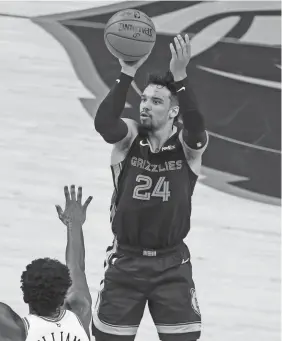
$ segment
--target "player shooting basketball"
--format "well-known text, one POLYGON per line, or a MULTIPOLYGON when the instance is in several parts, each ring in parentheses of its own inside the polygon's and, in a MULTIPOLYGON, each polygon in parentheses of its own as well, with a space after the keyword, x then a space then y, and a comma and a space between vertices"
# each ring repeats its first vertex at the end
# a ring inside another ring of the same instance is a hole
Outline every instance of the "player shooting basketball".
POLYGON ((88 341, 90 337, 89 332, 89 328, 92 314, 91 309, 91 298, 85 274, 85 256, 84 241, 82 227, 85 221, 87 208, 93 197, 89 197, 83 206, 81 202, 82 196, 82 187, 78 188, 78 193, 76 198, 75 186, 71 186, 71 195, 67 187, 64 188, 66 201, 65 210, 63 211, 60 206, 56 206, 60 220, 67 226, 66 266, 58 261, 50 258, 37 259, 27 265, 26 269, 22 274, 21 280, 24 302, 29 305, 29 313, 28 317, 22 319, 6 304, 0 302, 0 340, 11 341, 19 341, 50 340, 54 341, 71 340, 88 341))
POLYGON ((93 332, 97 341, 120 340, 134 340, 147 302, 161 341, 194 340, 200 338, 201 318, 196 296, 189 251, 183 241, 190 229, 191 199, 200 170, 202 154, 206 148, 208 141, 203 118, 198 109, 195 98, 188 82, 187 69, 191 54, 189 38, 186 33, 184 40, 180 34, 174 38, 174 45, 170 44, 171 55, 170 72, 162 76, 151 74, 141 98, 140 109, 140 123, 127 119, 122 119, 121 115, 125 105, 127 92, 138 68, 144 63, 148 55, 132 65, 121 60, 121 73, 115 84, 98 109, 95 119, 95 127, 107 143, 113 144, 111 164, 115 189, 112 201, 112 230, 115 237, 113 245, 108 248, 105 276, 93 317, 93 332), (183 125, 177 122, 180 112, 183 125))

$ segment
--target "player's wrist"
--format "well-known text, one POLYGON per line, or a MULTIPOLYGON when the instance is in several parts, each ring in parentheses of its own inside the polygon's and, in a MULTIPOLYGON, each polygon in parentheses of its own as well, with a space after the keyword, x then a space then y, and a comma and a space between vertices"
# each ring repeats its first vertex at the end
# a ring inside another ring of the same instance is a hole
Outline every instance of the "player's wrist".
POLYGON ((122 67, 121 72, 122 73, 127 75, 133 78, 134 78, 137 70, 132 68, 126 68, 122 67))
POLYGON ((70 218, 67 223, 67 227, 72 230, 73 229, 77 229, 82 228, 83 224, 82 220, 80 219, 74 218, 70 218))
POLYGON ((187 73, 185 72, 177 74, 173 74, 174 82, 180 82, 184 80, 186 77, 187 79, 187 73))

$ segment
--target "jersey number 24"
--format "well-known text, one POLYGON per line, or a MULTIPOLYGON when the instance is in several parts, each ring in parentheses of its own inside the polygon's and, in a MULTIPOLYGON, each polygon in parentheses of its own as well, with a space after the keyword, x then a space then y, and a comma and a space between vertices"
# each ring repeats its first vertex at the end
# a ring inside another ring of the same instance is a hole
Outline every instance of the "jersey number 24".
POLYGON ((143 175, 138 175, 136 178, 136 182, 141 183, 135 187, 133 193, 133 198, 140 200, 150 200, 152 196, 153 197, 158 197, 162 198, 163 201, 168 201, 168 200, 170 196, 169 185, 169 181, 165 181, 165 177, 159 177, 159 178, 156 184, 152 190, 153 185, 153 181, 152 181, 151 177, 143 175))

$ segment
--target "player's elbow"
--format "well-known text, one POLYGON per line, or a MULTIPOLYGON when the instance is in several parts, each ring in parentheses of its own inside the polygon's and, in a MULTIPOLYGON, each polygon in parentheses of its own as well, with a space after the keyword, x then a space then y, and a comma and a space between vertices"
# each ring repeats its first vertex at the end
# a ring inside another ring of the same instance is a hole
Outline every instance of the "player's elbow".
POLYGON ((102 134, 105 129, 107 129, 106 126, 107 126, 107 122, 101 113, 99 113, 99 109, 94 119, 94 127, 97 132, 101 134, 102 134))
POLYGON ((119 137, 117 137, 114 131, 110 131, 106 129, 107 130, 100 129, 96 129, 96 130, 100 135, 106 143, 110 144, 114 144, 118 142, 120 140, 119 137))
POLYGON ((94 120, 94 127, 96 131, 100 134, 107 143, 115 143, 114 138, 114 126, 112 125, 110 120, 104 119, 106 118, 102 116, 97 114, 94 120))
POLYGON ((100 118, 96 116, 94 123, 95 130, 99 133, 104 140, 106 142, 110 144, 114 144, 120 141, 126 136, 128 132, 128 128, 126 124, 121 120, 108 120, 100 119, 100 118))

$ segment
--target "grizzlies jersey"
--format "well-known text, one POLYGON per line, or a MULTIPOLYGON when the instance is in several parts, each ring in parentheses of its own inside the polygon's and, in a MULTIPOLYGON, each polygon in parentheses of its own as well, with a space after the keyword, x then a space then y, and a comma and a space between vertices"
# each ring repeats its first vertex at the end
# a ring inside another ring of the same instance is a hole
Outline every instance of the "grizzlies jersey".
POLYGON ((167 141, 158 153, 151 152, 149 142, 139 134, 134 140, 124 161, 116 165, 111 165, 115 189, 112 200, 111 213, 112 229, 118 243, 150 249, 158 249, 173 246, 181 242, 186 236, 190 229, 191 199, 197 179, 197 175, 193 173, 188 164, 179 136, 179 129, 167 141))
POLYGON ((30 314, 29 316, 23 319, 24 323, 26 327, 27 336, 26 341, 90 341, 81 323, 76 315, 72 312, 68 310, 64 310, 57 319, 51 319, 30 314))

